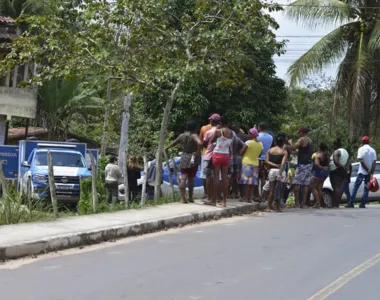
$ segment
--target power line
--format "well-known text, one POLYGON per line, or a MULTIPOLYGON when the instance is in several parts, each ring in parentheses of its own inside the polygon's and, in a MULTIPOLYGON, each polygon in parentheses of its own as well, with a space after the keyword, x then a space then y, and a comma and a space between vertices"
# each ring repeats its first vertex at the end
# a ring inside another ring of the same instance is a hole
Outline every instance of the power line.
POLYGON ((288 7, 305 7, 324 8, 334 8, 341 9, 345 8, 362 9, 380 9, 380 6, 354 6, 340 7, 332 5, 303 5, 285 4, 271 4, 270 6, 278 5, 288 7))
POLYGON ((275 37, 284 38, 321 38, 325 36, 327 35, 288 35, 280 36, 282 35, 278 35, 275 37))

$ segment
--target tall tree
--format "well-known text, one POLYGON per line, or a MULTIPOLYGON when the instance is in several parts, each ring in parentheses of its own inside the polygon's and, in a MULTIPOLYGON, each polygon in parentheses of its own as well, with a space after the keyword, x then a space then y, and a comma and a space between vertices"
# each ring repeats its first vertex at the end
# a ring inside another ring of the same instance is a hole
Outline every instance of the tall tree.
POLYGON ((38 88, 38 105, 40 118, 39 122, 46 128, 48 128, 48 140, 56 140, 65 139, 67 136, 69 124, 73 118, 83 118, 84 114, 99 111, 103 106, 102 99, 91 97, 91 90, 89 93, 87 90, 83 91, 80 87, 82 80, 78 78, 73 78, 69 80, 66 80, 55 77, 48 81, 45 81, 43 85, 38 88))
POLYGON ((346 105, 349 124, 349 134, 352 141, 363 134, 369 135, 371 122, 378 122, 380 109, 379 101, 380 75, 380 62, 379 58, 380 38, 380 4, 376 1, 305 0, 299 0, 292 3, 286 11, 288 17, 315 28, 324 25, 332 25, 337 27, 317 42, 314 46, 291 65, 288 71, 293 86, 316 70, 320 71, 343 58, 338 69, 335 89, 333 111, 336 115, 338 105, 346 105), (371 114, 371 110, 377 113, 371 114))
POLYGON ((154 101, 161 101, 162 115, 157 153, 157 178, 156 195, 158 196, 159 185, 162 174, 162 152, 167 134, 170 112, 186 82, 192 82, 200 78, 207 78, 218 86, 227 87, 232 86, 245 88, 246 84, 246 70, 248 66, 260 72, 262 67, 249 57, 249 52, 253 49, 262 50, 268 48, 280 53, 284 44, 276 41, 271 28, 278 28, 278 24, 265 11, 281 10, 280 6, 249 0, 193 0, 185 1, 163 0, 118 0, 112 3, 105 1, 84 1, 76 8, 71 2, 62 0, 54 14, 28 18, 30 27, 23 38, 14 42, 12 51, 2 68, 10 68, 15 62, 31 60, 40 62, 36 81, 58 75, 66 77, 79 74, 89 76, 99 73, 118 78, 121 90, 126 92, 154 89, 161 95, 154 101), (117 39, 117 43, 109 42, 117 39))
POLYGON ((5 17, 18 18, 24 14, 35 15, 40 15, 46 12, 46 8, 49 7, 48 0, 0 0, 0 15, 5 17))

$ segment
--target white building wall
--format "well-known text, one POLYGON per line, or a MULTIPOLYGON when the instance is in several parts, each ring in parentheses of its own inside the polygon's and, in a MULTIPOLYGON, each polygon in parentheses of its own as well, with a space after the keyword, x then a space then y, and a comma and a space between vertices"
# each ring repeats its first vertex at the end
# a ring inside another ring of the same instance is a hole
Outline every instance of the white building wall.
POLYGON ((36 113, 37 101, 36 90, 32 89, 25 88, 20 88, 6 87, 0 86, 0 115, 5 115, 9 120, 13 116, 33 119, 36 117, 36 113))

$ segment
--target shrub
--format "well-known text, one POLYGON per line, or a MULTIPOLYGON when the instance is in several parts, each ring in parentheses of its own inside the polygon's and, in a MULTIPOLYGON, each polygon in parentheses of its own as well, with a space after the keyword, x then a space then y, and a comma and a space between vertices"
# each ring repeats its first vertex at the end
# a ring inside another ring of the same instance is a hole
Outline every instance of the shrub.
POLYGON ((44 200, 33 200, 28 203, 28 205, 25 205, 26 201, 25 197, 11 188, 7 195, 2 198, 0 202, 0 225, 5 225, 21 223, 36 221, 46 220, 50 220, 54 219, 51 206, 44 200))

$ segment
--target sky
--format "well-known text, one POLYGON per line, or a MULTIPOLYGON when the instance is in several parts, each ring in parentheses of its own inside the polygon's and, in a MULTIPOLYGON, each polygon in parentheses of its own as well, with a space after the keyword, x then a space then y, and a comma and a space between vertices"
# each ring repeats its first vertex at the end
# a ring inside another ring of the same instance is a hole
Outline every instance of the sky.
MULTIPOLYGON (((284 39, 288 40, 286 48, 287 52, 279 57, 275 55, 274 59, 277 69, 277 76, 288 82, 286 74, 288 68, 292 63, 309 49, 324 35, 328 33, 332 28, 327 29, 321 26, 314 30, 312 30, 285 17, 284 12, 275 12, 270 15, 275 18, 280 27, 276 32, 277 38, 279 41, 284 39)), ((327 76, 335 77, 337 68, 333 65, 325 69, 324 72, 327 76)), ((315 75, 310 77, 317 79, 320 74, 313 74, 315 75)), ((280 4, 285 4, 284 2, 280 2, 280 4)))

